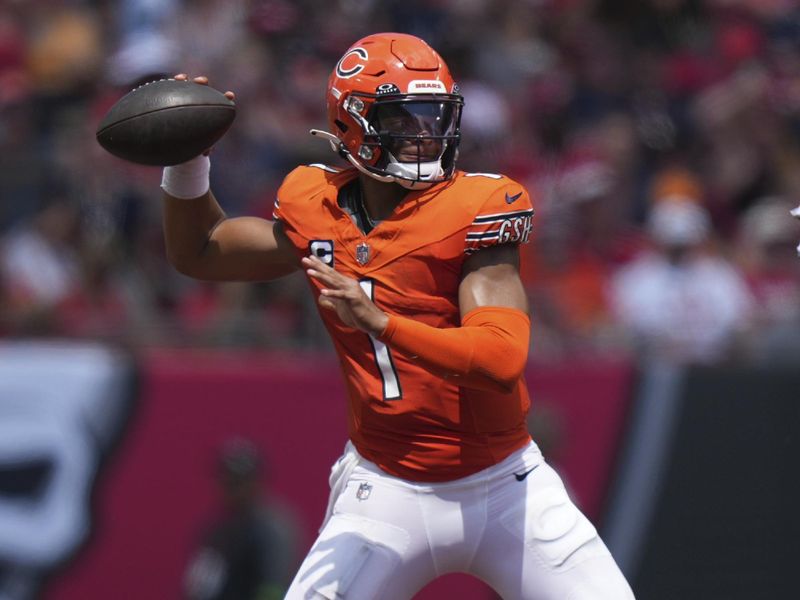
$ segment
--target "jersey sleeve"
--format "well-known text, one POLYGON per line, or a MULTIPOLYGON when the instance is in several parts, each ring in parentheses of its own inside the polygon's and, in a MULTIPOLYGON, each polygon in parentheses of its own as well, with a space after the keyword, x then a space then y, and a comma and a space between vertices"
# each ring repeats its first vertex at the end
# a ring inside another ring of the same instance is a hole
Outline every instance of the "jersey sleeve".
POLYGON ((291 171, 285 178, 277 192, 273 207, 272 218, 283 223, 285 227, 293 229, 300 229, 301 223, 305 223, 317 212, 321 196, 332 185, 336 188, 338 180, 347 176, 343 170, 317 163, 306 166, 300 166, 291 171))
POLYGON ((317 195, 327 182, 326 175, 339 175, 341 170, 317 163, 306 166, 300 166, 291 171, 284 179, 277 192, 272 215, 274 219, 290 224, 298 210, 308 209, 306 205, 310 199, 317 195))
POLYGON ((280 186, 276 193, 273 207, 272 216, 274 220, 283 222, 286 225, 291 223, 291 209, 293 197, 297 195, 296 189, 298 179, 296 169, 286 176, 280 186), (282 198, 286 204, 286 209, 282 208, 281 203, 282 198))
POLYGON ((276 194, 273 206, 272 215, 273 220, 280 221, 282 220, 280 205, 280 195, 276 194))
POLYGON ((294 246, 299 255, 304 256, 312 252, 324 260, 323 256, 333 257, 333 243, 336 207, 338 191, 342 184, 354 177, 354 170, 343 170, 319 164, 297 167, 286 176, 277 192, 273 208, 273 219, 282 225, 282 231, 294 246))
POLYGON ((491 190, 467 229, 465 244, 465 252, 469 254, 481 249, 503 244, 523 244, 528 242, 532 229, 532 218, 534 213, 528 191, 521 184, 504 177, 500 185, 491 190))
POLYGON ((281 223, 283 231, 300 255, 304 255, 308 252, 310 240, 319 237, 330 237, 316 235, 322 226, 320 222, 320 205, 328 184, 325 176, 329 172, 315 166, 299 166, 287 174, 276 194, 272 214, 274 220, 281 223))

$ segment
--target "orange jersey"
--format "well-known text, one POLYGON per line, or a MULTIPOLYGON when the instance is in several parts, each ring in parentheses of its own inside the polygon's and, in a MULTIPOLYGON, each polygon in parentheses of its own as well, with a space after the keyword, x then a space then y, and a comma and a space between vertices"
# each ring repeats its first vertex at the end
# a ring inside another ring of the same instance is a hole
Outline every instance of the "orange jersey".
MULTIPOLYGON (((358 176, 354 169, 339 170, 321 165, 295 168, 287 177, 279 190, 274 215, 302 257, 314 253, 342 274, 360 280, 363 289, 382 310, 440 328, 460 326, 458 295, 463 263, 470 253, 498 243, 527 243, 533 214, 528 193, 518 183, 499 175, 457 172, 450 180, 420 191, 410 191, 391 216, 365 235, 336 200, 340 189, 358 176)), ((512 393, 506 394, 468 389, 424 369, 410 357, 390 348, 365 333, 343 325, 333 311, 322 310, 321 317, 332 338, 345 376, 349 399, 348 422, 350 438, 360 453, 389 473, 413 481, 444 481, 462 478, 497 463, 530 441, 525 419, 530 404, 526 384, 522 378, 512 393)), ((316 296, 323 284, 309 277, 316 296)))

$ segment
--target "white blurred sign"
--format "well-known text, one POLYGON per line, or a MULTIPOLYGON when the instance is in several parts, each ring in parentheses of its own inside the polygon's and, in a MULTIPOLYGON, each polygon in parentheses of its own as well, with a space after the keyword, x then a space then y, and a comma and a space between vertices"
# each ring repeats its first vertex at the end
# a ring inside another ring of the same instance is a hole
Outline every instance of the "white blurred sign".
MULTIPOLYGON (((132 363, 127 355, 96 345, 32 342, 0 342, 0 563, 13 566, 11 571, 37 577, 70 556, 87 536, 91 526, 90 503, 91 488, 102 457, 119 434, 129 410, 132 386, 132 363)), ((21 581, 10 582, 11 574, 0 573, 0 598, 27 597, 21 581)))

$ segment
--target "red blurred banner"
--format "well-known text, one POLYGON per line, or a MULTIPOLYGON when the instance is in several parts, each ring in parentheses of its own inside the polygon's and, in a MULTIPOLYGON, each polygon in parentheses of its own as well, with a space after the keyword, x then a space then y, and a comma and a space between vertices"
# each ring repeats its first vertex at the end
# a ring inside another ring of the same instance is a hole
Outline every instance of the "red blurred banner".
MULTIPOLYGON (((214 515, 219 501, 215 476, 216 454, 222 442, 235 435, 253 439, 264 452, 269 468, 269 492, 294 510, 304 528, 300 545, 303 552, 311 545, 328 499, 327 479, 331 463, 338 457, 345 443, 344 390, 336 361, 329 356, 187 351, 157 351, 142 357, 143 382, 138 407, 134 412, 127 434, 101 476, 95 494, 95 530, 89 542, 52 582, 44 597, 53 600, 154 600, 180 598, 183 573, 203 525, 214 515)), ((599 516, 626 413, 632 371, 625 363, 530 366, 528 377, 533 396, 532 429, 540 412, 557 435, 553 448, 555 462, 580 505, 593 519, 599 516)), ((425 589, 417 598, 457 597, 465 600, 494 597, 486 586, 467 576, 448 576, 425 589)))

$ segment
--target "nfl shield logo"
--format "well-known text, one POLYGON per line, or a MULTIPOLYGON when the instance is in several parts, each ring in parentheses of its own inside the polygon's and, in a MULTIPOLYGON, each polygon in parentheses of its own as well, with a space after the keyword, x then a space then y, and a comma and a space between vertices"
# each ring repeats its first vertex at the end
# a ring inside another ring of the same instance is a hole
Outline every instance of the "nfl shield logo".
POLYGON ((373 486, 368 483, 364 482, 360 484, 356 495, 358 500, 363 501, 368 499, 370 495, 373 486))
POLYGON ((363 266, 370 260, 370 249, 367 244, 362 242, 357 245, 356 250, 356 259, 359 264, 363 266))

